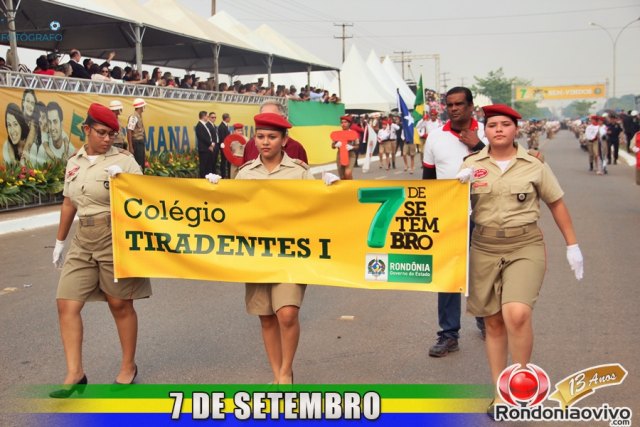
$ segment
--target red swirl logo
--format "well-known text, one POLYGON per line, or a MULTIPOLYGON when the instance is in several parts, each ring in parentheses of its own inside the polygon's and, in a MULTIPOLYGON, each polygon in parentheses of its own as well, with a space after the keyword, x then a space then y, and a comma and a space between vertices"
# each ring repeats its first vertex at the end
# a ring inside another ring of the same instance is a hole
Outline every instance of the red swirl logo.
POLYGON ((507 368, 500 374, 497 384, 497 388, 500 395, 505 402, 513 406, 524 406, 529 407, 541 404, 548 397, 550 381, 548 376, 543 369, 533 364, 527 364, 527 368, 523 368, 518 364, 513 364, 507 368))
POLYGON ((474 178, 476 179, 480 179, 486 177, 488 174, 488 170, 484 168, 479 168, 481 169, 476 169, 474 172, 474 178))

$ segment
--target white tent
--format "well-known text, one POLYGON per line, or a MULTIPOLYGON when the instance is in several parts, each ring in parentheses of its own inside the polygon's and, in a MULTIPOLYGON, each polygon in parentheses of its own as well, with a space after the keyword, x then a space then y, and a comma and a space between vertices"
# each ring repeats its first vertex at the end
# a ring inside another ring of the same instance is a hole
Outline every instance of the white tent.
MULTIPOLYGON (((397 82, 392 79, 383 67, 379 60, 379 56, 372 49, 366 61, 368 68, 376 77, 380 83, 382 88, 388 91, 395 98, 397 104, 397 94, 401 87, 397 82)), ((414 108, 415 95, 411 98, 408 99, 405 95, 402 97, 410 110, 414 108)))
POLYGON ((227 32, 241 38, 248 43, 259 50, 272 54, 284 54, 262 37, 260 37, 249 28, 225 11, 220 11, 208 18, 207 21, 218 27, 223 29, 227 32))
POLYGON ((396 107, 397 103, 396 98, 386 91, 381 89, 379 81, 368 69, 367 65, 358 51, 355 45, 352 46, 341 68, 341 76, 342 100, 347 110, 388 111, 396 107))
POLYGON ((416 96, 403 79, 395 66, 390 58, 387 55, 382 63, 382 67, 390 78, 395 84, 399 91, 403 99, 406 103, 409 109, 414 108, 415 100, 416 96))
MULTIPOLYGON (((247 74, 267 72, 267 61, 272 59, 272 73, 307 71, 311 65, 313 70, 337 69, 307 61, 275 55, 270 59, 268 53, 254 47, 245 41, 214 26, 198 15, 185 9, 173 0, 157 0, 147 3, 151 8, 141 6, 138 1, 104 0, 30 0, 17 2, 16 27, 22 31, 44 32, 50 31, 49 24, 54 16, 62 25, 62 40, 18 40, 18 46, 24 48, 64 52, 76 47, 87 56, 104 58, 109 51, 115 51, 117 60, 134 63, 144 55, 144 64, 200 71, 214 71, 214 57, 219 59, 218 72, 228 74, 247 74), (218 56, 213 52, 219 48, 218 56)), ((0 12, 6 12, 6 5, 0 1, 0 12)))
POLYGON ((310 64, 317 64, 325 67, 332 68, 332 66, 326 63, 300 46, 293 42, 265 24, 263 24, 254 31, 254 34, 271 44, 279 48, 284 52, 288 53, 287 57, 297 59, 303 62, 307 62, 310 64))

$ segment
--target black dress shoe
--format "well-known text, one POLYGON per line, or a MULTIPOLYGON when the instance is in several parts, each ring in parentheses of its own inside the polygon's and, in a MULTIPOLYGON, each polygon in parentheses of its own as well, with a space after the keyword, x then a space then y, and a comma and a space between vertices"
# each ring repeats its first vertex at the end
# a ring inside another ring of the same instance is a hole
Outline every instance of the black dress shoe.
POLYGON ((494 398, 490 404, 487 409, 486 412, 489 418, 495 421, 495 408, 496 402, 494 398))
POLYGON ((69 386, 71 387, 53 391, 49 393, 49 397, 54 398, 69 398, 76 390, 79 394, 83 394, 85 389, 88 382, 86 375, 85 375, 76 383, 69 386))
POLYGON ((138 374, 138 369, 136 364, 134 374, 130 382, 128 383, 121 383, 116 380, 113 384, 116 385, 129 385, 133 384, 138 374))

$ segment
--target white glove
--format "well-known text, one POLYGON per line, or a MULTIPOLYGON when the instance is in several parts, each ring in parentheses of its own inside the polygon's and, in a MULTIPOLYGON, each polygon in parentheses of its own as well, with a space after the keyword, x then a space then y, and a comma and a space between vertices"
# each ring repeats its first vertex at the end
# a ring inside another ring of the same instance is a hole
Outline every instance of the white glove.
POLYGON ((210 173, 206 175, 205 174, 205 179, 209 181, 209 182, 213 184, 217 184, 220 180, 222 177, 219 175, 211 173, 210 173))
POLYGON ((583 279, 584 265, 583 257, 578 244, 574 244, 567 247, 567 259, 572 271, 574 271, 577 280, 583 279))
POLYGON ((332 173, 327 172, 323 172, 322 175, 322 179, 324 183, 328 186, 335 182, 340 180, 340 178, 336 175, 332 173))
POLYGON ((334 148, 338 149, 342 146, 342 142, 340 141, 338 141, 334 143, 334 148))
POLYGON ((634 153, 638 153, 640 151, 640 147, 639 149, 637 146, 632 146, 631 149, 634 153))
POLYGON ((350 151, 354 149, 353 145, 349 144, 347 144, 347 151, 350 151))
POLYGON ((474 169, 472 168, 465 168, 461 170, 460 170, 455 177, 457 180, 458 178, 461 183, 473 182, 473 177, 474 169))
POLYGON ((224 143, 220 143, 220 148, 223 149, 224 149, 225 145, 224 143))
POLYGON ((65 241, 56 240, 56 241, 53 252, 53 258, 52 256, 54 266, 57 268, 61 268, 64 262, 64 253, 63 255, 65 241))
POLYGON ((109 177, 114 177, 118 175, 119 174, 124 172, 122 168, 118 165, 112 165, 105 168, 105 171, 108 173, 109 177))

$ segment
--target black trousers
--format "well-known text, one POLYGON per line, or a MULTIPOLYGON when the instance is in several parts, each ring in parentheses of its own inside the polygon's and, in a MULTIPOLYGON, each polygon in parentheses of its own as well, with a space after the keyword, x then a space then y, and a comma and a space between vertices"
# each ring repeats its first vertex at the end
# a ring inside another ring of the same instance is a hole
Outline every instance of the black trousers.
POLYGON ((145 140, 133 140, 134 157, 144 173, 145 165, 146 152, 145 145, 145 140))
POLYGON ((214 165, 213 154, 211 150, 206 150, 202 151, 198 150, 199 160, 199 178, 203 178, 210 173, 214 173, 214 165))

